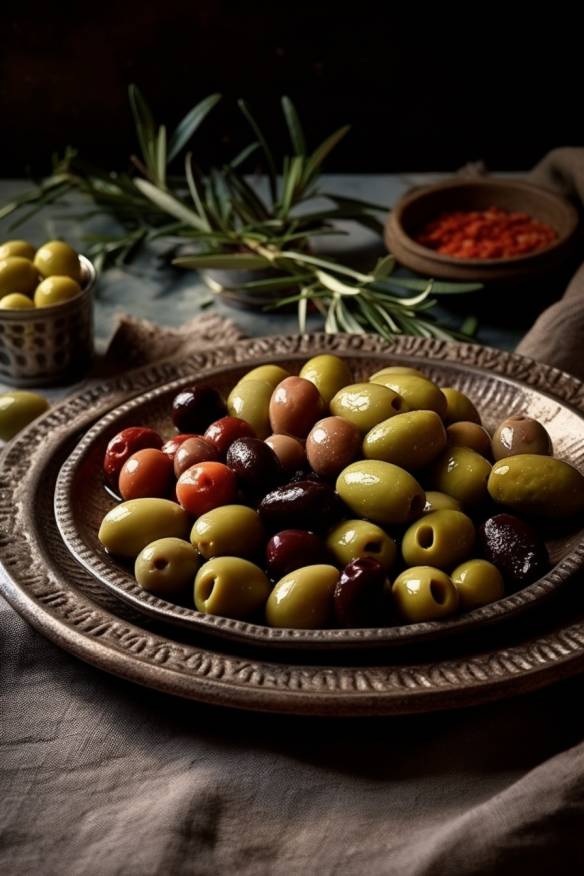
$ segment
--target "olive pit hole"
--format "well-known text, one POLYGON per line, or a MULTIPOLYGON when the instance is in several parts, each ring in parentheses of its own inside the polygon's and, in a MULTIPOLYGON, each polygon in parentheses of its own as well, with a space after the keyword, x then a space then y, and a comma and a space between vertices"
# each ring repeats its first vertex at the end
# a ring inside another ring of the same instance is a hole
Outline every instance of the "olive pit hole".
POLYGON ((420 547, 424 549, 428 549, 431 548, 434 542, 434 532, 433 527, 426 525, 420 527, 417 531, 417 540, 420 547))
POLYGON ((434 580, 430 580, 430 592, 433 599, 437 604, 441 605, 446 602, 447 596, 446 589, 443 582, 434 580))
POLYGON ((381 543, 378 541, 370 541, 365 544, 364 550, 369 553, 379 553, 381 550, 381 543))
POLYGON ((165 569, 167 567, 168 563, 167 559, 161 558, 157 558, 154 562, 154 566, 157 570, 161 571, 165 569))
POLYGON ((202 580, 199 589, 199 594, 202 600, 206 602, 210 598, 214 588, 216 581, 215 577, 212 575, 202 580))

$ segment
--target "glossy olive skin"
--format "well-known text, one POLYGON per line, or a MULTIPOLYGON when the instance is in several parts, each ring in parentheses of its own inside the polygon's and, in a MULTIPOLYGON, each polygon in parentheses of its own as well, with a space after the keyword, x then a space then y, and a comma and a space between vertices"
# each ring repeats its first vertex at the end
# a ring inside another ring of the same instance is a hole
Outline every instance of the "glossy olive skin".
POLYGON ((81 291, 81 287, 76 281, 69 277, 56 275, 44 279, 37 287, 34 293, 34 303, 36 308, 53 307, 64 303, 78 296, 81 291))
POLYGON ((66 243, 62 241, 49 241, 38 249, 34 258, 34 265, 39 274, 45 277, 57 275, 69 277, 79 283, 81 279, 81 266, 76 252, 66 243))
POLYGON ((384 599, 384 590, 386 583, 385 570, 379 562, 371 557, 366 557, 351 561, 343 570, 334 590, 333 597, 333 606, 335 619, 338 626, 345 628, 355 628, 382 625, 381 617, 384 599))
POLYGON ((398 394, 392 390, 374 383, 360 383, 350 385, 343 388, 334 396, 330 403, 330 411, 333 415, 342 417, 355 425, 363 435, 370 431, 377 424, 391 417, 408 410, 408 406, 398 394))
POLYGON ((446 573, 438 569, 428 566, 418 566, 407 569, 396 578, 391 589, 393 603, 404 620, 414 623, 436 620, 450 616, 457 611, 459 604, 459 595, 457 590, 446 573))
POLYGON ((400 373, 386 373, 370 379, 374 385, 382 385, 392 390, 400 395, 407 406, 406 410, 434 410, 442 419, 446 416, 447 401, 445 396, 438 387, 429 380, 415 375, 400 373))
POLYGON ((208 560, 202 565, 197 574, 194 587, 194 599, 197 610, 205 613, 243 620, 252 617, 263 608, 270 593, 271 586, 264 572, 257 566, 248 560, 238 557, 222 556, 208 560))
POLYGON ((198 516, 222 505, 233 504, 237 491, 237 484, 236 477, 233 471, 222 463, 210 461, 194 465, 182 473, 177 482, 176 493, 177 499, 180 505, 191 514, 198 516))
POLYGON ((25 258, 29 260, 33 260, 35 255, 35 248, 28 242, 24 240, 10 240, 12 241, 7 241, 0 245, 0 260, 14 256, 25 258))
POLYGON ((172 404, 172 417, 174 424, 179 432, 199 434, 203 434, 209 425, 226 414, 226 408, 223 400, 217 390, 210 386, 197 386, 180 391, 174 398, 172 404))
POLYGON ((29 310, 35 307, 34 303, 28 296, 21 293, 10 293, 0 298, 0 309, 5 310, 29 310))
POLYGON ((494 465, 488 481, 489 494, 494 501, 522 514, 555 519, 571 517, 584 511, 584 477, 577 469, 565 462, 556 458, 537 454, 522 454, 499 460, 494 465))
POLYGON ((380 377, 388 375, 408 375, 420 377, 424 379, 428 379, 426 375, 421 371, 413 367, 397 365, 395 366, 387 366, 383 368, 371 375, 370 380, 373 381, 380 377))
POLYGON ((187 593, 193 585, 200 562, 196 551, 188 542, 177 538, 161 538, 152 542, 143 549, 136 559, 134 569, 135 577, 138 583, 143 589, 164 599, 178 599, 187 593))
POLYGON ((443 387, 441 390, 447 401, 447 407, 445 417, 446 424, 450 424, 461 421, 472 422, 481 425, 481 418, 479 413, 471 399, 459 390, 451 387, 443 387))
POLYGON ((318 421, 311 430, 306 441, 306 453, 309 464, 317 474, 330 478, 336 477, 358 454, 361 444, 361 433, 355 425, 341 417, 331 416, 318 421))
POLYGON ((303 629, 316 629, 328 626, 332 618, 333 610, 333 593, 340 576, 339 571, 333 566, 321 564, 307 566, 294 570, 279 581, 270 594, 266 604, 266 619, 268 624, 273 627, 303 629))
POLYGON ((229 448, 234 441, 240 438, 248 437, 255 438, 255 432, 250 424, 246 421, 240 418, 231 416, 226 416, 211 424, 207 429, 203 437, 208 442, 215 447, 218 458, 224 458, 229 448))
POLYGON ((193 525, 190 536, 191 543, 204 558, 208 559, 215 556, 238 556, 246 558, 252 558, 257 555, 265 541, 265 533, 257 512, 248 506, 232 504, 218 507, 200 516, 193 525))
POLYGON ((431 463, 446 447, 447 440, 446 431, 439 415, 432 410, 418 410, 400 414, 383 421, 367 433, 363 442, 363 455, 369 459, 376 459, 395 464, 409 471, 415 471, 431 463))
POLYGON ((446 430, 448 442, 451 446, 463 446, 471 449, 488 459, 491 457, 491 437, 485 428, 481 425, 477 423, 465 421, 458 421, 448 426, 446 430))
POLYGON ((451 573, 451 580, 458 590, 461 610, 468 611, 485 605, 504 597, 504 582, 501 573, 492 563, 482 559, 471 559, 460 565, 451 573))
POLYGON ((432 466, 430 472, 430 486, 435 490, 446 493, 456 499, 465 508, 473 508, 483 503, 488 497, 487 484, 491 470, 491 465, 484 457, 469 448, 454 446, 447 449, 432 466))
POLYGON ((322 415, 324 408, 323 401, 318 391, 313 383, 300 377, 289 376, 277 385, 271 397, 269 407, 270 424, 273 432, 290 434, 296 437, 305 438, 318 418, 322 415))
POLYGON ((383 569, 387 572, 394 566, 397 552, 395 541, 382 529, 371 521, 359 520, 347 520, 340 523, 327 535, 326 545, 335 563, 342 567, 358 559, 371 558, 379 562, 383 569))
POLYGON ((106 482, 117 491, 119 475, 124 464, 136 451, 148 448, 160 449, 162 445, 162 439, 158 433, 147 427, 128 427, 115 435, 109 442, 104 456, 103 469, 106 482))
POLYGON ((240 379, 239 384, 249 380, 255 380, 264 381, 270 384, 273 390, 282 380, 290 376, 289 372, 282 367, 274 364, 268 364, 255 367, 248 372, 240 379))
POLYGON ((498 427, 493 435, 492 442, 492 453, 495 460, 501 459, 520 454, 552 455, 553 449, 551 438, 543 425, 531 417, 520 415, 515 415, 504 420, 498 427))
POLYGON ((32 296, 37 285, 39 277, 37 272, 30 260, 17 256, 12 256, 0 260, 0 294, 19 293, 32 296))
POLYGON ((174 454, 174 469, 175 477, 179 478, 182 473, 192 466, 202 462, 211 461, 217 461, 219 458, 219 454, 216 449, 211 443, 200 436, 190 436, 178 446, 174 454))
POLYGON ((401 524, 411 522, 422 514, 425 503, 425 493, 414 477, 403 469, 390 463, 374 460, 365 460, 353 463, 341 472, 336 483, 337 492, 349 508, 358 516, 366 518, 381 525, 401 524))
POLYGON ((489 518, 479 527, 478 533, 482 556, 499 569, 508 585, 514 589, 526 586, 544 575, 549 570, 550 562, 545 544, 535 529, 521 519, 509 514, 502 513, 489 518))
POLYGON ((293 529, 287 529, 276 533, 268 542, 266 548, 266 567, 269 575, 272 579, 277 581, 285 575, 303 566, 317 564, 327 563, 327 552, 323 541, 314 533, 305 530, 293 529))
POLYGON ((351 372, 346 362, 338 356, 329 354, 322 354, 307 361, 301 370, 299 376, 312 382, 317 389, 325 404, 328 405, 336 393, 345 386, 351 384, 352 380, 351 372))
POLYGON ((461 511, 462 509, 460 502, 445 493, 437 491, 426 491, 426 501, 424 509, 424 515, 440 510, 454 510, 461 511))
POLYGON ((227 403, 229 414, 242 419, 250 424, 258 438, 265 439, 273 431, 270 425, 269 408, 274 386, 269 381, 263 380, 249 379, 240 382, 230 393, 227 403))
POLYGON ((47 400, 36 393, 23 390, 11 390, 0 394, 0 439, 8 441, 35 419, 48 410, 49 404, 47 400))
POLYGON ((263 441, 254 437, 244 437, 233 442, 229 448, 226 458, 226 464, 235 474, 241 488, 247 497, 256 498, 263 496, 284 479, 284 475, 279 461, 273 450, 263 441))
POLYGON ((292 436, 280 434, 274 434, 265 439, 266 443, 275 453, 284 471, 290 474, 300 470, 305 467, 307 460, 304 446, 300 440, 292 436))
POLYGON ((333 490, 328 484, 312 480, 303 480, 278 487, 267 494, 260 503, 258 509, 261 519, 268 530, 275 532, 285 529, 307 529, 311 531, 319 532, 328 527, 337 519, 341 511, 340 504, 333 490))
POLYGON ((469 558, 472 554, 476 538, 475 528, 471 519, 461 511, 445 509, 426 514, 408 528, 402 539, 402 556, 407 566, 431 566, 446 570, 469 558))
POLYGON ((148 544, 160 538, 175 537, 181 539, 187 539, 190 526, 190 516, 176 503, 166 499, 156 498, 141 498, 120 503, 108 512, 102 521, 98 535, 99 541, 112 554, 134 559, 148 544))
POLYGON ((201 436, 191 433, 185 433, 176 435, 164 442, 161 448, 164 453, 174 462, 179 448, 188 440, 192 438, 200 438, 201 436))
POLYGON ((126 460, 119 474, 118 486, 119 492, 124 500, 144 498, 164 498, 169 496, 174 480, 174 474, 173 465, 168 456, 158 449, 154 448, 145 448, 134 453, 126 460))

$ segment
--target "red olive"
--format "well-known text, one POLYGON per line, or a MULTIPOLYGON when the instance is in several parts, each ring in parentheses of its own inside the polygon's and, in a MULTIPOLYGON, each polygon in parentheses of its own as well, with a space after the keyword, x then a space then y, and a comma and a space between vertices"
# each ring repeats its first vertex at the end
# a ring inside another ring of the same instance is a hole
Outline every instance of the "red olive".
POLYGON ((236 497, 237 489, 236 475, 223 462, 202 462, 193 466, 181 474, 176 487, 176 493, 179 504, 187 511, 197 517, 219 506, 233 503, 236 497))
POLYGON ((351 561, 344 569, 334 591, 333 601, 335 617, 338 625, 342 627, 362 627, 383 625, 384 621, 380 616, 383 611, 384 592, 386 581, 386 574, 381 564, 375 559, 371 557, 365 557, 351 561))
POLYGON ((161 448, 163 439, 153 430, 146 427, 129 427, 116 434, 108 443, 103 463, 104 474, 107 482, 112 488, 117 490, 119 474, 126 460, 136 451, 147 448, 161 448))
POLYGON ((198 463, 206 461, 218 461, 218 453, 213 445, 200 436, 192 436, 180 444, 177 449, 174 458, 174 471, 177 478, 188 468, 198 463))
POLYGON ((323 401, 314 384, 304 378, 296 377, 287 377, 277 385, 271 397, 269 407, 270 422, 273 432, 290 434, 302 438, 306 437, 316 421, 322 414, 324 407, 323 401))
POLYGON ((196 386, 185 390, 177 394, 173 400, 172 407, 172 419, 178 431, 200 434, 214 421, 225 415, 227 411, 224 401, 217 390, 209 386, 196 386))
POLYGON ((223 458, 227 452, 231 444, 239 438, 248 437, 256 438, 256 434, 252 426, 244 420, 233 416, 226 416, 212 423, 207 429, 204 435, 205 440, 212 444, 216 449, 219 457, 223 458))
POLYGON ((534 528, 521 519, 509 514, 502 513, 489 518, 479 527, 478 534, 484 557, 498 568, 508 585, 517 588, 524 587, 544 575, 551 565, 545 544, 534 528))
POLYGON ((119 475, 119 492, 124 500, 143 498, 164 498, 168 496, 174 481, 173 465, 168 456, 158 449, 148 448, 136 452, 126 461, 119 475))
POLYGON ((288 528, 306 529, 318 532, 328 528, 340 515, 342 506, 334 490, 326 483, 307 479, 278 487, 266 495, 259 504, 258 510, 266 528, 274 532, 288 528))
POLYGON ((306 530, 288 529, 275 534, 269 541, 266 547, 266 567, 271 579, 278 580, 290 572, 308 565, 320 564, 329 562, 326 548, 322 540, 315 534, 306 530))
POLYGON ((273 450, 262 439, 246 437, 235 440, 229 448, 226 458, 226 463, 237 476, 239 484, 246 495, 251 498, 259 498, 283 480, 283 472, 279 461, 273 450))

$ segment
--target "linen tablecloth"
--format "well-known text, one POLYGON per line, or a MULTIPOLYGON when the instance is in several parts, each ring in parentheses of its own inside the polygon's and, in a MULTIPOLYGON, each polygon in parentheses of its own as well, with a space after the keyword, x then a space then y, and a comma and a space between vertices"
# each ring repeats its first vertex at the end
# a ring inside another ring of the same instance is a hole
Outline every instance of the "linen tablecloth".
MULTIPOLYGON (((318 719, 245 713, 199 705, 140 688, 87 666, 43 639, 0 599, 0 872, 11 874, 242 874, 388 874, 579 873, 584 868, 584 676, 536 693, 487 706, 425 716, 369 719, 318 719)), ((584 376, 582 349, 584 318, 584 273, 577 274, 564 300, 545 313, 522 343, 522 350, 584 376)), ((564 169, 584 166, 583 151, 556 150, 537 171, 546 185, 574 178, 564 169)), ((145 326, 127 321, 122 330, 140 359, 145 326)), ((182 333, 161 341, 164 353, 186 348, 193 341, 182 333)), ((212 321, 204 327, 211 339, 218 325, 212 321)))

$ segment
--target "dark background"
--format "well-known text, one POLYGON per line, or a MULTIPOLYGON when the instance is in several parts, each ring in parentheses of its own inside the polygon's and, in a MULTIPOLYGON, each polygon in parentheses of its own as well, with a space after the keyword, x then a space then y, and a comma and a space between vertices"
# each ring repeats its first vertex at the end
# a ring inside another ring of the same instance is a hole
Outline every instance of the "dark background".
POLYGON ((202 165, 229 157, 250 136, 235 107, 235 99, 245 95, 272 140, 284 146, 285 137, 278 100, 284 92, 296 101, 313 145, 341 124, 351 122, 354 128, 327 166, 328 170, 354 172, 453 170, 465 162, 483 159, 491 169, 525 169, 555 145, 578 145, 584 142, 581 29, 575 14, 561 15, 561 7, 524 7, 523 20, 510 20, 508 8, 475 3, 451 12, 367 2, 342 5, 316 2, 229 3, 222 0, 181 3, 165 1, 154 4, 128 2, 66 5, 31 3, 14 4, 0 24, 0 176, 18 176, 49 171, 51 152, 75 144, 81 154, 106 166, 123 168, 135 146, 127 101, 127 83, 136 81, 143 89, 159 120, 173 126, 188 108, 210 92, 221 91, 226 99, 192 144, 202 165))

